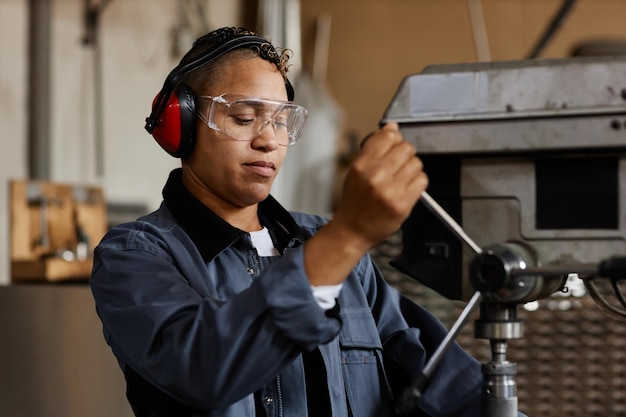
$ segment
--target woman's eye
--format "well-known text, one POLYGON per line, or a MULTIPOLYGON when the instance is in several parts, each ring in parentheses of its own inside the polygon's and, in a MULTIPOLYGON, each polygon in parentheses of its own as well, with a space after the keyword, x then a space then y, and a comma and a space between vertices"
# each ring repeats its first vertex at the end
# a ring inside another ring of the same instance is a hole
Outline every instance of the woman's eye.
POLYGON ((236 116, 232 116, 236 123, 242 125, 247 125, 253 123, 255 119, 254 116, 242 115, 238 115, 236 116))
POLYGON ((284 114, 279 114, 274 117, 274 122, 276 126, 282 128, 287 128, 288 116, 284 114))

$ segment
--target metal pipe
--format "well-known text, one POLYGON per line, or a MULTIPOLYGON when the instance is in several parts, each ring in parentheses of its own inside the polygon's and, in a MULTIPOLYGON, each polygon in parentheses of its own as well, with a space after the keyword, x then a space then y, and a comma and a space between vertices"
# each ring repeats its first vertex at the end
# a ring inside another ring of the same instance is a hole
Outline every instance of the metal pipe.
POLYGON ((29 0, 29 74, 28 87, 29 91, 28 110, 29 115, 28 134, 28 174, 31 179, 50 179, 51 175, 50 162, 50 122, 51 118, 50 80, 51 67, 50 62, 51 0, 29 0))

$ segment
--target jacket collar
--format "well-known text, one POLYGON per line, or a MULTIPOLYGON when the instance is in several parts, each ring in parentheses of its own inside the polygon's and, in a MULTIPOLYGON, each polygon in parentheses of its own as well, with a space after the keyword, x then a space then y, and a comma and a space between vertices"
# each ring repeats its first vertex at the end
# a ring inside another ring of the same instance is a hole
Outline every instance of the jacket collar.
MULTIPOLYGON (((188 191, 182 181, 182 169, 178 168, 172 171, 163 190, 163 196, 166 206, 178 223, 192 239, 205 261, 209 262, 225 249, 248 233, 229 224, 205 206, 188 191)), ((259 215, 261 223, 268 228, 275 244, 281 253, 289 245, 294 241, 299 242, 304 242, 304 233, 300 227, 286 209, 281 206, 271 195, 259 204, 259 215)))

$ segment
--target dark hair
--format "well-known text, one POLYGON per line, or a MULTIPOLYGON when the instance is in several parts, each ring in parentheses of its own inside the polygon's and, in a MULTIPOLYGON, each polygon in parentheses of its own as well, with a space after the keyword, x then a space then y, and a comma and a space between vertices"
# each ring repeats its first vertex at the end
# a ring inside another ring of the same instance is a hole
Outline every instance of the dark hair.
POLYGON ((275 47, 270 41, 245 28, 224 27, 215 30, 197 39, 193 44, 191 48, 182 58, 178 66, 181 67, 209 53, 228 42, 241 37, 248 37, 253 36, 266 41, 246 45, 231 51, 200 67, 203 71, 189 71, 180 81, 191 87, 193 91, 199 92, 208 84, 212 82, 219 67, 230 59, 241 57, 259 57, 275 65, 287 84, 288 61, 292 55, 290 50, 275 47))

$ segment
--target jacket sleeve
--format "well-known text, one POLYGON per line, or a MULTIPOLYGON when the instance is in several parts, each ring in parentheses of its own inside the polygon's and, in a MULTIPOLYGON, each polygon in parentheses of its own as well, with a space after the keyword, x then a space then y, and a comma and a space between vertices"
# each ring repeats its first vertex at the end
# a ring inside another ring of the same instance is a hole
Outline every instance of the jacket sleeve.
POLYGON ((136 231, 118 230, 109 234, 95 251, 94 266, 90 283, 107 340, 118 359, 151 384, 175 398, 198 409, 221 409, 248 395, 269 381, 301 351, 332 339, 339 332, 340 322, 323 311, 315 301, 304 273, 301 247, 291 250, 270 266, 248 287, 226 300, 219 300, 198 292, 190 283, 192 273, 202 275, 202 271, 189 265, 205 265, 193 247, 174 250, 155 235, 136 231))

